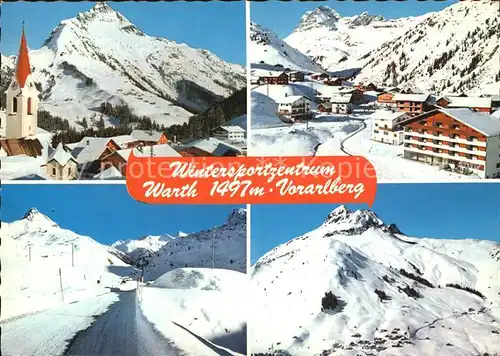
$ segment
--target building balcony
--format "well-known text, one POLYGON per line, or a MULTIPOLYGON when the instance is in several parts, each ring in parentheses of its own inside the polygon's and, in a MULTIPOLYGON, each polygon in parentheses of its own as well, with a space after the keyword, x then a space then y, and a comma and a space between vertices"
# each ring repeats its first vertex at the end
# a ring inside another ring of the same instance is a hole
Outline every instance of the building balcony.
MULTIPOLYGON (((447 135, 441 135, 443 136, 438 136, 443 141, 449 142, 466 144, 471 145, 471 141, 465 139, 457 138, 451 138, 447 135)), ((413 131, 405 131, 405 135, 409 135, 420 138, 427 138, 433 140, 436 136, 431 134, 423 134, 413 131)), ((486 142, 480 141, 472 141, 472 144, 479 147, 486 147, 486 142)))
POLYGON ((429 142, 422 142, 418 140, 407 139, 406 136, 404 141, 405 143, 416 144, 422 145, 427 147, 430 149, 435 149, 433 148, 441 149, 463 153, 470 154, 476 156, 486 157, 486 151, 472 150, 471 150, 457 146, 451 146, 443 144, 437 144, 427 141, 429 142))
POLYGON ((405 141, 404 146, 404 150, 417 153, 420 153, 437 157, 444 159, 446 159, 463 162, 466 163, 475 164, 481 166, 485 166, 486 161, 476 160, 469 159, 465 157, 457 155, 452 155, 444 153, 435 152, 434 153, 432 149, 425 149, 427 150, 420 149, 413 147, 408 147, 405 141))

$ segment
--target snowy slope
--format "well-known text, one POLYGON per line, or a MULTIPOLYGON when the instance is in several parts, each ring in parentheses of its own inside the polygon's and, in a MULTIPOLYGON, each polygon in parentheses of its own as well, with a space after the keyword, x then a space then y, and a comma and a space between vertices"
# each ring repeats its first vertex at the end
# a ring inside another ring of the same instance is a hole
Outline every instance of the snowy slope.
POLYGON ((168 235, 158 236, 153 236, 149 235, 136 240, 132 239, 123 240, 119 240, 112 244, 111 247, 115 248, 127 255, 133 264, 137 266, 141 266, 147 263, 152 257, 152 255, 176 237, 168 235))
POLYGON ((121 259, 126 257, 113 248, 100 244, 89 237, 80 235, 60 227, 46 216, 35 209, 30 209, 22 219, 9 223, 2 222, 1 234, 2 242, 1 256, 2 264, 2 282, 1 286, 2 302, 2 319, 19 314, 50 307, 62 301, 59 272, 61 268, 64 297, 66 302, 104 293, 112 287, 116 287, 123 276, 132 275, 136 271, 121 259), (102 280, 99 285, 96 280, 102 280))
POLYGON ((141 307, 144 314, 153 325, 166 337, 175 340, 175 345, 190 355, 221 355, 246 354, 246 335, 247 309, 241 307, 242 303, 246 303, 248 298, 248 278, 245 273, 221 269, 187 268, 179 268, 160 276, 150 287, 140 287, 139 292, 139 298, 141 307), (202 343, 197 342, 200 337, 206 340, 202 343))
POLYGON ((270 66, 281 65, 285 68, 314 72, 323 71, 322 67, 304 54, 289 45, 277 37, 277 35, 270 30, 252 22, 250 24, 250 39, 248 53, 253 68, 255 65, 264 64, 270 66))
POLYGON ((499 334, 500 330, 500 245, 491 241, 424 239, 408 237, 402 234, 395 225, 386 225, 371 211, 351 211, 342 206, 333 211, 320 227, 275 248, 260 258, 252 268, 252 297, 255 302, 250 319, 253 352, 270 352, 282 349, 293 355, 469 355, 498 354, 500 350, 499 334), (328 291, 337 297, 337 308, 322 310, 322 299, 328 291), (484 298, 472 293, 451 287, 446 284, 456 284, 474 289, 483 294, 484 298))
POLYGON ((144 33, 122 15, 104 3, 97 3, 91 10, 80 13, 75 17, 63 21, 53 30, 41 49, 29 51, 31 63, 34 68, 34 80, 42 85, 42 98, 41 107, 56 115, 76 121, 85 117, 92 118, 96 107, 106 101, 116 104, 125 103, 138 115, 145 115, 166 126, 187 121, 194 111, 205 109, 216 99, 229 96, 235 90, 245 86, 245 72, 243 67, 225 62, 207 50, 197 49, 162 38, 152 37, 144 33))
POLYGON ((220 226, 216 226, 210 230, 205 230, 187 235, 181 238, 177 238, 169 242, 159 250, 150 258, 148 263, 144 270, 144 279, 149 281, 156 279, 165 273, 175 269, 188 267, 193 268, 203 268, 212 267, 212 258, 214 252, 215 256, 215 268, 228 269, 243 272, 246 270, 246 209, 238 209, 231 213, 224 224, 220 226), (215 248, 213 253, 212 244, 215 240, 215 248))
POLYGON ((499 94, 500 88, 499 38, 498 29, 500 22, 498 15, 500 3, 494 1, 482 0, 480 1, 463 1, 431 14, 422 21, 409 28, 404 34, 386 43, 363 60, 364 67, 357 80, 382 84, 387 80, 388 74, 387 68, 394 60, 400 85, 414 87, 424 91, 432 91, 437 93, 452 92, 499 94))
POLYGON ((421 20, 421 18, 405 18, 394 20, 388 20, 381 16, 369 14, 365 12, 352 17, 342 17, 332 8, 322 5, 313 11, 309 11, 304 14, 295 30, 284 40, 287 44, 297 49, 319 63, 326 69, 332 71, 357 68, 359 64, 359 59, 377 48, 385 42, 400 36, 413 24, 421 20))

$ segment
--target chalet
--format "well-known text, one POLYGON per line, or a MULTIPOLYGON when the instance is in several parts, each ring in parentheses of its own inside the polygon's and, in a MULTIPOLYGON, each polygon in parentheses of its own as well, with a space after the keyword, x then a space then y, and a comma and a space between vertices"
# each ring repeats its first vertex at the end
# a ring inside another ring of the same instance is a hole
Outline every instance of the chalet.
POLYGON ((289 83, 289 79, 288 75, 284 72, 269 72, 269 74, 262 76, 259 77, 259 82, 264 84, 281 85, 286 85, 289 83))
POLYGON ((164 133, 159 131, 145 130, 133 130, 130 135, 138 141, 136 145, 140 144, 148 146, 151 145, 157 145, 164 144, 168 143, 168 139, 164 133))
POLYGON ((299 71, 291 71, 289 72, 288 73, 289 81, 294 82, 304 82, 305 78, 305 76, 303 72, 299 71))
POLYGON ((455 108, 468 108, 474 111, 480 112, 491 113, 492 111, 492 102, 491 98, 467 97, 441 97, 437 103, 440 107, 455 108))
POLYGON ((363 92, 368 91, 375 91, 377 90, 377 86, 375 85, 376 84, 370 83, 367 85, 361 84, 355 85, 355 88, 358 89, 363 92))
POLYGON ((352 95, 347 95, 343 96, 338 96, 330 98, 331 111, 332 113, 341 114, 348 114, 352 113, 352 105, 351 101, 352 99, 352 95))
POLYGON ((181 155, 168 144, 162 144, 158 145, 142 146, 128 149, 117 150, 104 157, 100 161, 100 173, 113 166, 124 176, 126 175, 126 169, 128 161, 133 151, 134 156, 143 157, 181 157, 181 155))
POLYGON ((397 94, 394 92, 386 91, 382 91, 377 97, 377 102, 380 106, 391 107, 396 107, 396 103, 394 100, 394 96, 397 94))
POLYGON ((229 125, 225 126, 221 126, 215 131, 215 135, 213 136, 218 136, 221 138, 229 140, 229 141, 242 142, 245 140, 245 135, 246 131, 242 128, 239 126, 232 125, 229 125))
POLYGON ((332 78, 324 80, 324 84, 330 86, 342 86, 342 83, 345 81, 341 78, 332 78))
POLYGON ((88 166, 92 163, 98 161, 107 156, 115 151, 122 149, 114 140, 110 138, 92 137, 84 137, 73 149, 71 152, 72 156, 75 158, 79 165, 84 165, 88 166))
POLYGON ((329 75, 325 73, 314 73, 310 75, 310 78, 314 80, 325 80, 329 78, 329 75))
POLYGON ((203 156, 209 156, 226 157, 230 156, 234 157, 243 155, 243 149, 237 145, 223 141, 213 137, 209 137, 211 138, 202 139, 189 143, 180 148, 179 147, 179 151, 185 152, 191 154, 198 157, 201 153, 203 156), (205 152, 206 154, 202 153, 205 152))
POLYGON ((402 94, 398 93, 393 97, 393 101, 395 101, 397 106, 397 110, 402 112, 406 112, 411 114, 416 115, 420 114, 431 109, 431 105, 429 103, 429 94, 402 94))
POLYGON ((277 101, 278 107, 277 114, 285 118, 290 120, 295 121, 301 120, 309 118, 311 111, 311 101, 304 96, 296 95, 287 96, 277 101))
POLYGON ((22 138, 17 139, 0 139, 0 156, 14 156, 23 155, 31 157, 38 157, 42 155, 43 147, 41 143, 38 139, 22 138))
POLYGON ((447 169, 452 169, 462 172, 467 171, 475 173, 482 178, 495 178, 500 177, 500 120, 486 113, 478 112, 463 108, 455 109, 443 108, 433 110, 412 118, 401 123, 404 127, 404 158, 440 166, 447 169))
POLYGON ((332 104, 328 101, 326 102, 321 102, 318 106, 317 104, 317 109, 319 112, 326 113, 331 113, 332 111, 332 104))
POLYGON ((411 118, 411 116, 406 113, 398 112, 393 113, 380 110, 380 115, 375 117, 373 121, 371 139, 378 142, 385 143, 393 145, 402 145, 404 138, 404 130, 400 123, 411 118))
POLYGON ((46 165, 45 164, 47 174, 51 179, 60 180, 72 180, 77 178, 78 173, 77 166, 77 162, 73 156, 68 152, 64 148, 61 141, 49 156, 46 165))

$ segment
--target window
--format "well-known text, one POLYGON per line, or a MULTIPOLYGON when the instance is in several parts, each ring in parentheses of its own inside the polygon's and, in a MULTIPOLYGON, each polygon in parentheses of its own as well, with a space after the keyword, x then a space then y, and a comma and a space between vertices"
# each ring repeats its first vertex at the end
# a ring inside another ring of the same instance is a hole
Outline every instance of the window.
POLYGON ((71 175, 71 167, 69 167, 68 170, 68 175, 71 175))
POLYGON ((30 98, 32 97, 28 98, 27 103, 27 113, 28 115, 32 115, 32 98, 30 98))
POLYGON ((13 100, 13 104, 12 113, 17 113, 17 98, 14 97, 13 100))
POLYGON ((54 175, 55 177, 56 173, 56 168, 52 168, 52 175, 54 175))

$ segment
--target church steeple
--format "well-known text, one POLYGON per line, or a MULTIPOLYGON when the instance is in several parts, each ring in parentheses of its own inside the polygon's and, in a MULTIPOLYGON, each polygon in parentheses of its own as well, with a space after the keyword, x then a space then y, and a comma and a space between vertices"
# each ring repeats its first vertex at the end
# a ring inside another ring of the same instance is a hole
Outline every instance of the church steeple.
POLYGON ((24 27, 24 21, 23 24, 20 48, 17 62, 16 71, 16 79, 20 87, 23 88, 26 82, 27 77, 31 74, 31 68, 27 44, 24 27))

